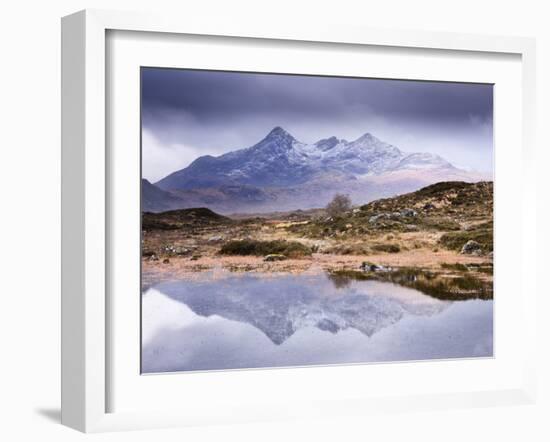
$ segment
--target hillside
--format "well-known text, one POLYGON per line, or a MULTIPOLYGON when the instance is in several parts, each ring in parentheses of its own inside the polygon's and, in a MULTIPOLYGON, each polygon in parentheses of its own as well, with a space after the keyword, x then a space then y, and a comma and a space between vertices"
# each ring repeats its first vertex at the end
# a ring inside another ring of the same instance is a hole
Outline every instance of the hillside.
POLYGON ((379 245, 380 250, 403 247, 397 237, 409 238, 418 237, 425 242, 427 238, 437 239, 436 244, 447 249, 459 251, 470 239, 480 244, 480 253, 491 253, 493 249, 493 182, 470 183, 460 182, 443 182, 428 186, 414 192, 390 198, 377 200, 335 217, 321 216, 315 218, 306 224, 296 224, 288 227, 293 233, 312 238, 331 238, 360 240, 373 239, 385 234, 386 238, 392 236, 392 240, 379 245))
POLYGON ((423 188, 417 191, 390 198, 377 200, 362 206, 360 211, 367 213, 395 211, 407 208, 412 208, 424 213, 428 212, 432 215, 465 217, 474 218, 478 215, 486 216, 488 212, 492 212, 493 204, 493 182, 483 182, 471 183, 451 181, 437 183, 423 188))
POLYGON ((163 190, 151 183, 146 179, 142 179, 141 188, 141 201, 142 211, 153 212, 160 212, 170 210, 181 206, 183 203, 180 198, 167 191, 163 190))
POLYGON ((182 209, 169 211, 158 213, 144 212, 142 215, 142 230, 173 230, 200 227, 204 227, 230 224, 232 220, 226 217, 216 213, 207 208, 194 208, 190 209, 182 209))

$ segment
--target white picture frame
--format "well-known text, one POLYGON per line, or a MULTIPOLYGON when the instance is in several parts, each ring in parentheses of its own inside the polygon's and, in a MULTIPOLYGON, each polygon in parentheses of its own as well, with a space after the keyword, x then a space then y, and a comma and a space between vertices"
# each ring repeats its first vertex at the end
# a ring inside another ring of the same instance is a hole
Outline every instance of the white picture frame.
POLYGON ((108 228, 109 207, 108 166, 106 121, 108 117, 106 71, 107 55, 106 34, 110 31, 136 31, 172 34, 283 40, 289 42, 311 42, 388 47, 437 49, 443 51, 514 54, 521 57, 522 90, 521 153, 523 163, 522 212, 522 325, 528 334, 534 335, 536 310, 536 287, 534 279, 525 277, 536 254, 534 200, 535 178, 533 173, 535 88, 535 40, 525 38, 383 30, 315 25, 300 27, 281 24, 234 22, 217 23, 190 17, 163 17, 134 13, 87 10, 63 18, 62 25, 62 342, 62 424, 87 432, 277 419, 301 417, 359 414, 382 410, 390 412, 405 410, 531 403, 535 396, 535 338, 525 345, 523 383, 518 387, 467 392, 369 398, 318 399, 307 403, 252 407, 235 405, 231 415, 223 416, 199 411, 193 415, 183 412, 108 412, 108 393, 111 388, 107 368, 112 357, 107 337, 108 323, 112 320, 108 300, 108 246, 111 232, 108 228))

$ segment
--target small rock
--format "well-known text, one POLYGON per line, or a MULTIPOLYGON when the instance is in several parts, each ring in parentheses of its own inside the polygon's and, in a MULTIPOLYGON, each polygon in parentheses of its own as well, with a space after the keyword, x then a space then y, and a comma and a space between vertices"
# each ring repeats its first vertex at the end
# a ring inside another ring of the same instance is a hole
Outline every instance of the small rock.
POLYGON ((195 261, 201 258, 203 256, 199 254, 196 254, 194 255, 190 258, 193 261, 195 261))
POLYGON ((211 236, 208 240, 208 242, 218 242, 223 241, 224 238, 222 236, 218 235, 214 236, 211 236))
POLYGON ((481 255, 481 247, 479 243, 473 240, 468 240, 463 246, 460 253, 463 254, 481 255))
POLYGON ((163 251, 168 254, 175 254, 175 247, 171 245, 166 245, 165 247, 164 245, 163 251))
POLYGON ((423 207, 424 210, 432 210, 436 208, 432 203, 426 203, 423 207))
POLYGON ((391 215, 387 213, 382 213, 380 214, 374 215, 369 218, 369 223, 376 223, 378 220, 383 219, 387 219, 391 218, 391 215))
POLYGON ((159 259, 157 255, 153 254, 149 256, 149 261, 158 261, 159 259))
POLYGON ((286 260, 288 258, 284 255, 280 254, 268 254, 270 255, 266 255, 263 260, 266 262, 270 262, 286 260))
POLYGON ((409 208, 405 208, 400 211, 401 216, 406 217, 415 217, 417 216, 417 212, 414 210, 409 208))
POLYGON ((163 264, 169 264, 170 262, 171 261, 167 258, 166 258, 162 260, 163 264))
POLYGON ((186 255, 190 253, 191 251, 190 249, 180 246, 176 246, 174 249, 174 253, 177 255, 186 255))

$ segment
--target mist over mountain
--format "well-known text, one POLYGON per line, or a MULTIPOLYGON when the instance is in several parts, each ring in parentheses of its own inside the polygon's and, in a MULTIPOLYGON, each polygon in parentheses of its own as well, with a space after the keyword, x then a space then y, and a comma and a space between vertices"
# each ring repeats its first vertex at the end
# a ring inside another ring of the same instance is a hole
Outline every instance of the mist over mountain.
POLYGON ((189 207, 208 207, 223 213, 254 212, 303 209, 324 206, 337 193, 348 193, 357 205, 374 199, 416 190, 428 184, 448 180, 477 181, 488 177, 458 169, 439 155, 420 152, 408 153, 367 133, 353 141, 330 137, 311 144, 300 142, 281 127, 276 127, 255 145, 214 157, 210 155, 199 157, 186 168, 173 172, 153 185, 149 183, 144 183, 143 211, 156 211, 189 207))

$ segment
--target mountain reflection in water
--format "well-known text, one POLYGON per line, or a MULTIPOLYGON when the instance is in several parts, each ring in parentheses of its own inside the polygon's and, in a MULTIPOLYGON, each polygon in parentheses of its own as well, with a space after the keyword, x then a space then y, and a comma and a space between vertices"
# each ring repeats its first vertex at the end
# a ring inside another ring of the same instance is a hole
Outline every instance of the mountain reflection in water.
POLYGON ((483 356, 492 356, 492 301, 443 301, 391 283, 372 281, 338 281, 323 274, 311 275, 278 275, 244 274, 217 279, 209 278, 161 283, 145 292, 142 301, 142 372, 154 372, 330 364, 483 356))

